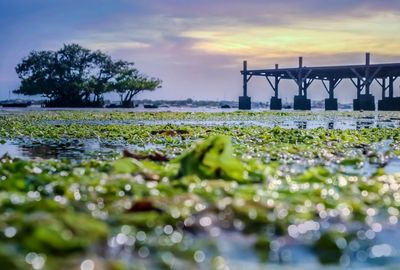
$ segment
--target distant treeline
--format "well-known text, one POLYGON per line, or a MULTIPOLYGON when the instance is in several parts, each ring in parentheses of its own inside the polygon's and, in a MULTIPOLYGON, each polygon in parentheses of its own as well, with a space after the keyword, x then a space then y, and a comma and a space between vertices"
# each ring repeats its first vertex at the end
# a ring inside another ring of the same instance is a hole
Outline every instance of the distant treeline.
POLYGON ((151 78, 141 73, 134 67, 134 63, 121 60, 115 61, 108 55, 100 51, 92 51, 77 44, 69 44, 64 46, 59 51, 33 51, 18 64, 16 68, 16 72, 21 80, 21 84, 19 88, 13 91, 15 94, 32 95, 40 95, 47 98, 45 105, 48 107, 102 107, 104 104, 104 94, 110 92, 115 92, 119 94, 122 107, 133 107, 133 98, 139 93, 146 90, 151 91, 161 87, 161 80, 156 78, 151 78))

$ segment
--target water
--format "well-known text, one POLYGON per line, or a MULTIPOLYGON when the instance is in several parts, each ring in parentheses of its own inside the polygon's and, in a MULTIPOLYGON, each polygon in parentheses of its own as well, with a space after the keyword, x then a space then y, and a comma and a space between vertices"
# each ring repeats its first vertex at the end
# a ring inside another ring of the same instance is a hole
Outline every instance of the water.
MULTIPOLYGON (((273 114, 267 115, 263 115, 264 119, 257 116, 252 116, 236 114, 230 114, 226 118, 219 116, 213 117, 213 113, 230 112, 236 112, 239 110, 234 108, 228 109, 223 109, 216 107, 174 107, 150 109, 141 108, 123 109, 84 108, 87 112, 102 112, 106 113, 115 112, 186 112, 191 113, 202 112, 211 113, 207 120, 196 119, 196 116, 183 120, 142 120, 138 119, 130 120, 71 120, 47 121, 44 123, 53 124, 74 124, 97 125, 130 125, 134 124, 155 125, 164 125, 168 124, 185 125, 218 126, 228 125, 233 126, 241 125, 248 126, 253 126, 272 127, 279 126, 284 128, 307 129, 319 128, 334 129, 343 129, 382 128, 396 128, 400 127, 400 112, 353 112, 349 110, 342 110, 338 112, 326 112, 322 109, 314 109, 310 112, 296 112, 292 110, 281 110, 286 115, 273 114)), ((26 108, 6 108, 0 109, 0 115, 17 114, 21 114, 33 111, 82 111, 82 108, 43 108, 34 106, 26 108)), ((254 109, 249 112, 268 112, 269 110, 265 108, 254 109)))
MULTIPOLYGON (((84 108, 85 111, 113 112, 115 111, 126 112, 166 112, 170 111, 177 112, 231 112, 239 110, 236 108, 222 109, 219 107, 176 107, 170 106, 172 107, 161 107, 154 109, 147 109, 142 107, 132 108, 84 108)), ((18 112, 41 111, 82 111, 82 108, 43 108, 39 106, 31 106, 26 108, 4 108, 0 107, 0 114, 13 113, 18 112)), ((266 111, 269 109, 263 108, 256 108, 251 111, 266 111)), ((317 111, 322 111, 322 109, 314 109, 317 111)), ((293 111, 291 110, 283 110, 286 111, 293 111)))
POLYGON ((14 158, 31 159, 37 158, 50 159, 62 159, 81 160, 87 158, 105 157, 110 156, 116 153, 121 153, 126 148, 132 148, 132 146, 125 145, 121 143, 116 143, 102 142, 98 140, 89 139, 87 140, 80 140, 66 139, 61 141, 45 140, 39 140, 28 139, 24 140, 5 140, 3 144, 0 144, 0 156, 7 154, 14 158))
POLYGON ((400 119, 391 115, 375 113, 366 115, 360 114, 354 115, 350 114, 344 115, 326 114, 328 113, 297 114, 293 112, 286 115, 250 115, 230 114, 225 117, 221 114, 217 115, 210 114, 206 120, 202 119, 196 119, 196 116, 189 116, 185 119, 151 120, 144 119, 104 120, 93 120, 89 119, 81 120, 60 120, 44 121, 41 123, 52 125, 81 124, 79 125, 168 125, 172 124, 176 125, 209 126, 257 126, 271 128, 278 126, 283 128, 298 129, 312 129, 319 128, 344 130, 349 129, 378 128, 400 128, 400 119))
POLYGON ((400 127, 400 120, 384 120, 384 121, 376 119, 370 120, 344 119, 337 119, 333 120, 325 119, 318 119, 314 120, 310 119, 292 119, 289 116, 288 119, 282 120, 277 119, 259 120, 63 120, 45 121, 44 123, 52 125, 72 124, 91 125, 166 125, 170 124, 179 125, 215 126, 258 126, 272 128, 278 126, 283 128, 300 129, 312 129, 316 128, 337 129, 343 130, 348 129, 377 128, 396 128, 400 127))

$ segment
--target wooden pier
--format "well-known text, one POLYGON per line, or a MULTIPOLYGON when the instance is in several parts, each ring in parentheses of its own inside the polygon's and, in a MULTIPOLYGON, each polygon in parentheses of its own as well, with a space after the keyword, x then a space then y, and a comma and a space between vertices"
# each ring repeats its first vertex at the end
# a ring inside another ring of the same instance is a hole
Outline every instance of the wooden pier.
POLYGON ((353 84, 357 92, 357 98, 353 100, 353 106, 354 110, 362 110, 375 111, 375 98, 370 91, 371 85, 375 80, 382 89, 382 99, 378 101, 378 110, 389 111, 400 111, 400 97, 394 97, 394 83, 396 79, 400 77, 400 63, 382 64, 370 64, 370 53, 366 53, 366 60, 364 65, 327 66, 311 67, 307 67, 303 66, 303 58, 299 56, 299 66, 295 68, 280 68, 276 64, 274 69, 251 70, 247 68, 247 61, 243 61, 243 69, 241 73, 243 77, 243 96, 239 96, 239 109, 247 110, 251 109, 251 99, 248 95, 248 90, 247 85, 251 78, 255 76, 265 77, 269 85, 273 90, 275 94, 271 97, 270 106, 271 110, 282 110, 282 102, 279 96, 279 85, 282 80, 293 80, 296 84, 298 88, 298 93, 294 98, 294 110, 311 110, 311 101, 307 95, 308 88, 316 81, 321 81, 324 88, 329 96, 325 101, 325 110, 338 110, 338 102, 335 96, 335 90, 343 80, 350 80, 353 84))

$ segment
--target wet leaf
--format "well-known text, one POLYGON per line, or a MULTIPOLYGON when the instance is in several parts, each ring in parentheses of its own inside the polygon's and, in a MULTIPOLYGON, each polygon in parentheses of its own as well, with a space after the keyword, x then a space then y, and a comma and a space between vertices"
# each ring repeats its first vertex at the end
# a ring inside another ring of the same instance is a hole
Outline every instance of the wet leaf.
POLYGON ((133 158, 138 160, 142 160, 146 159, 154 161, 160 161, 165 162, 169 161, 169 158, 168 158, 163 154, 160 152, 156 151, 152 153, 146 155, 136 154, 126 150, 123 151, 123 155, 124 157, 133 158))
POLYGON ((199 144, 192 150, 179 158, 180 166, 179 176, 194 175, 210 179, 218 178, 241 181, 245 179, 245 168, 241 161, 234 157, 231 143, 229 137, 221 135, 217 135, 209 138, 203 142, 199 144))

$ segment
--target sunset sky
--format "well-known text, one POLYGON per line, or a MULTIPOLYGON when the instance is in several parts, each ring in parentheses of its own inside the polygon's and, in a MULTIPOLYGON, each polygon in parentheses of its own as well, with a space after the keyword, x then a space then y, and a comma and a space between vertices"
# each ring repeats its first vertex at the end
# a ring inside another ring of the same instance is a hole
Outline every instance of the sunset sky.
MULTIPOLYGON (((368 51, 372 53, 372 62, 400 62, 400 0, 283 0, 277 1, 257 0, 94 0, 0 0, 0 99, 8 98, 8 92, 18 87, 18 80, 13 67, 32 50, 57 49, 65 43, 78 43, 91 49, 102 49, 114 57, 134 61, 140 70, 152 76, 160 77, 164 81, 162 89, 150 94, 142 94, 137 98, 170 99, 192 99, 235 100, 242 93, 240 72, 242 60, 248 60, 250 68, 271 68, 278 62, 282 67, 297 66, 297 56, 304 56, 305 65, 353 64, 364 63, 364 53, 368 51)), ((273 93, 264 79, 256 79, 249 84, 249 94, 254 100, 267 101, 273 93)), ((346 102, 356 95, 355 89, 345 82, 338 90, 339 101, 346 102)), ((283 84, 282 98, 291 100, 297 89, 293 82, 283 84)), ((322 99, 327 95, 318 81, 310 90, 311 99, 322 99)))

